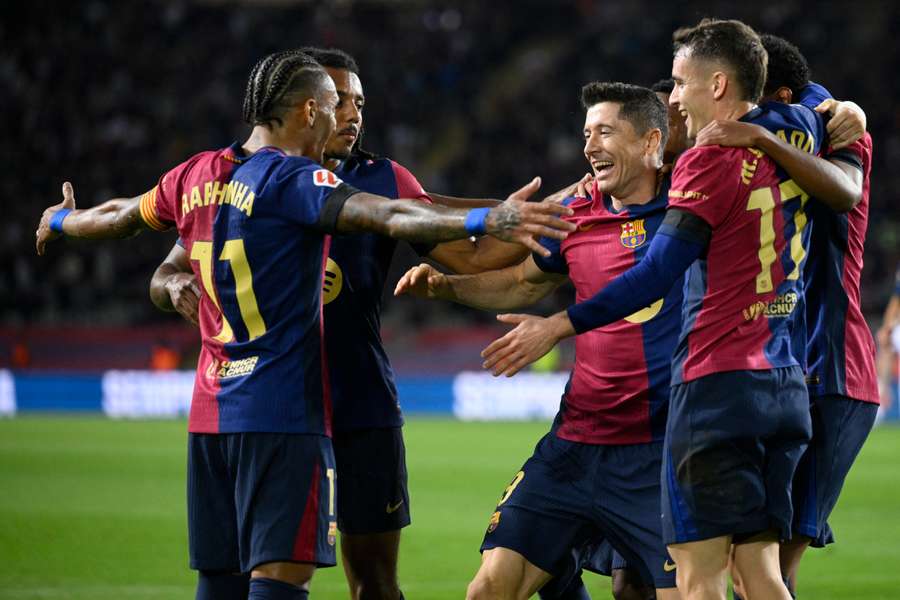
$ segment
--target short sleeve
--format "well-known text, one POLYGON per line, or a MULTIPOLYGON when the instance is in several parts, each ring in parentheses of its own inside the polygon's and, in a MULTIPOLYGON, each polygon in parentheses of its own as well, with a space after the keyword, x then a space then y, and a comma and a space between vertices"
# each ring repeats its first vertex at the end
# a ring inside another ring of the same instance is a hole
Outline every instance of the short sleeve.
POLYGON ((431 198, 420 183, 410 171, 403 166, 391 160, 390 162, 393 170, 397 188, 397 198, 416 199, 430 204, 434 203, 431 198))
POLYGON ((186 162, 163 174, 156 186, 140 197, 140 214, 145 223, 153 230, 164 231, 174 226, 176 222, 175 215, 176 182, 180 172, 185 168, 186 162))
POLYGON ((813 109, 827 99, 833 98, 830 92, 824 87, 816 83, 810 82, 799 91, 798 96, 792 99, 794 103, 803 105, 809 108, 813 109))
MULTIPOLYGON (((739 191, 742 169, 753 168, 736 162, 740 156, 737 151, 716 146, 706 146, 689 150, 679 158, 674 170, 669 196, 669 208, 676 208, 690 213, 700 218, 713 228, 718 227, 725 219, 732 207, 734 199, 739 191)), ((748 165, 750 161, 744 160, 748 165)))
POLYGON ((335 230, 338 216, 348 198, 360 192, 359 190, 345 183, 331 171, 315 165, 313 166, 289 166, 278 178, 278 182, 285 190, 282 196, 287 218, 296 224, 313 228, 326 233, 331 233, 335 230))
POLYGON ((538 268, 545 272, 567 275, 569 272, 567 263, 561 251, 561 240, 547 237, 541 237, 538 241, 539 244, 551 251, 550 257, 545 257, 535 252, 532 253, 533 259, 538 268))
POLYGON ((831 150, 825 158, 837 160, 853 165, 865 173, 865 165, 871 164, 872 144, 871 136, 867 132, 863 137, 852 144, 839 150, 831 150))

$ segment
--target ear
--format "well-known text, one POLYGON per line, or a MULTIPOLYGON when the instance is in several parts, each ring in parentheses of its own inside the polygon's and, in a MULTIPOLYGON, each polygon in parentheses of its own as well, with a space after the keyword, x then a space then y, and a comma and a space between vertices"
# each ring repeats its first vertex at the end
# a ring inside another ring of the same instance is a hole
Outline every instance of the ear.
POLYGON ((776 90, 775 95, 778 101, 789 104, 792 103, 793 91, 784 85, 776 90))
POLYGON ((304 120, 308 128, 314 128, 319 111, 317 102, 313 97, 306 100, 302 106, 304 120))
POLYGON ((645 136, 645 154, 655 159, 661 158, 660 147, 662 140, 662 135, 661 130, 657 128, 654 128, 649 130, 645 136))
POLYGON ((726 72, 718 71, 713 74, 713 93, 715 101, 721 100, 724 96, 727 90, 729 81, 726 72))

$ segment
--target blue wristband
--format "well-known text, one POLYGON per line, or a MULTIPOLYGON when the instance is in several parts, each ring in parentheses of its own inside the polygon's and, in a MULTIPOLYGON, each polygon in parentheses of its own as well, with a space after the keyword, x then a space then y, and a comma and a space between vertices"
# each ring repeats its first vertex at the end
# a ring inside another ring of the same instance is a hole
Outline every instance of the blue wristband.
POLYGON ((471 235, 483 235, 486 231, 486 219, 490 209, 485 207, 470 210, 467 214, 465 221, 465 231, 471 235))
POLYGON ((56 212, 51 219, 49 224, 49 228, 54 232, 63 233, 63 222, 67 215, 72 212, 72 209, 64 208, 56 212))

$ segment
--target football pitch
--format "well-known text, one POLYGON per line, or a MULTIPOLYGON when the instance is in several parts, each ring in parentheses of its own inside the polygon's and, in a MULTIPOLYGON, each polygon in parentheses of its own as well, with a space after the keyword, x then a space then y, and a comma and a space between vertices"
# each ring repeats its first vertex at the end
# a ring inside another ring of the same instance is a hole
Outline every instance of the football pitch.
MULTIPOLYGON (((192 600, 195 576, 187 567, 185 496, 186 425, 181 421, 112 421, 99 417, 24 417, 0 421, 0 599, 145 600, 192 600)), ((414 524, 404 531, 400 561, 401 584, 408 600, 460 599, 479 562, 478 546, 497 498, 546 429, 547 423, 470 423, 412 418, 405 426, 414 524)), ((801 571, 799 597, 818 600, 896 598, 900 596, 900 427, 882 427, 873 432, 850 477, 832 520, 838 543, 824 550, 810 552, 801 571)), ((311 597, 322 600, 348 598, 340 568, 320 570, 314 578, 311 597)), ((586 581, 594 599, 610 597, 608 579, 590 576, 586 581)))

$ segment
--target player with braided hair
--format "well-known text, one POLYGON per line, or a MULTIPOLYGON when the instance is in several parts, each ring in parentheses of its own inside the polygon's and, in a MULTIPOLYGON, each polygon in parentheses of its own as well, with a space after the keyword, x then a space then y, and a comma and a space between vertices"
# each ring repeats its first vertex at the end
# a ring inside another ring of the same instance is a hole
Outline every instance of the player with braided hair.
POLYGON ((36 233, 38 254, 44 253, 46 243, 63 235, 91 239, 127 237, 146 229, 165 230, 175 225, 200 285, 199 323, 202 341, 189 419, 188 462, 188 515, 191 567, 199 571, 197 600, 296 600, 308 598, 308 585, 317 566, 335 565, 335 466, 331 440, 333 417, 322 320, 322 278, 331 234, 370 231, 415 242, 434 243, 484 233, 549 254, 532 236, 564 237, 574 227, 556 218, 572 211, 557 204, 525 202, 540 186, 537 178, 496 208, 465 211, 363 193, 321 166, 325 144, 334 132, 338 97, 332 78, 313 60, 296 52, 268 55, 254 69, 247 88, 243 114, 254 127, 247 141, 197 155, 164 174, 156 187, 139 197, 111 200, 88 210, 76 210, 73 187, 66 181, 63 202, 45 210, 36 233), (250 583, 235 573, 251 573, 250 583))

